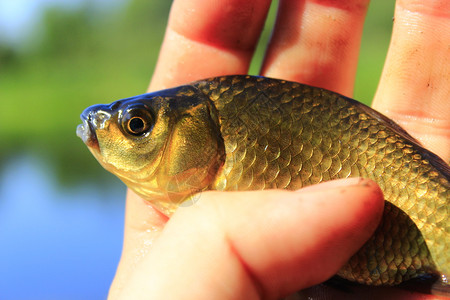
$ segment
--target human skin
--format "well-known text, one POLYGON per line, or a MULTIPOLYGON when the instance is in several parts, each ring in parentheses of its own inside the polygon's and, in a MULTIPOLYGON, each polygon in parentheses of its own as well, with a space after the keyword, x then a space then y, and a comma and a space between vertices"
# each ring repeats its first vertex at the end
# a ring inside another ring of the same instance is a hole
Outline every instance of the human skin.
MULTIPOLYGON (((255 299, 262 298, 273 299, 324 281, 334 273, 370 236, 380 217, 382 198, 378 187, 368 180, 348 179, 295 191, 213 192, 202 193, 195 205, 180 208, 170 220, 129 190, 127 197, 123 254, 110 292, 109 299, 255 299)), ((374 108, 398 122, 425 146, 449 162, 450 155, 450 72, 450 3, 446 0, 397 0, 394 29, 387 59, 373 104, 374 108)), ((352 94, 363 23, 369 0, 281 0, 276 24, 261 70, 261 75, 301 82, 329 89, 348 96, 352 94)), ((149 90, 157 90, 212 76, 247 73, 251 58, 270 3, 266 0, 174 0, 164 40, 149 90)), ((303 296, 318 299, 377 299, 437 299, 437 297, 391 288, 360 287, 351 295, 321 285, 303 290, 303 296)))

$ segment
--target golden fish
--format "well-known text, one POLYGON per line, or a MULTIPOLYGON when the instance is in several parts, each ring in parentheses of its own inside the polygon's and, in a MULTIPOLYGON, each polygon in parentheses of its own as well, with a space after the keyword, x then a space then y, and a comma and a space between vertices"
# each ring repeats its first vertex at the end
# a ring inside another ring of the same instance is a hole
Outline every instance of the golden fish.
POLYGON ((116 101, 109 105, 95 105, 85 110, 81 116, 83 123, 77 128, 77 132, 103 167, 116 175, 137 193, 168 216, 191 195, 204 190, 237 190, 294 189, 332 179, 360 176, 375 180, 382 189, 386 200, 383 218, 372 238, 350 260, 338 273, 342 278, 370 285, 395 285, 410 279, 431 275, 439 277, 448 292, 447 276, 450 272, 450 225, 449 218, 450 184, 450 168, 442 159, 419 145, 417 141, 391 120, 361 103, 330 91, 293 82, 253 76, 225 76, 198 81, 187 85, 116 101))

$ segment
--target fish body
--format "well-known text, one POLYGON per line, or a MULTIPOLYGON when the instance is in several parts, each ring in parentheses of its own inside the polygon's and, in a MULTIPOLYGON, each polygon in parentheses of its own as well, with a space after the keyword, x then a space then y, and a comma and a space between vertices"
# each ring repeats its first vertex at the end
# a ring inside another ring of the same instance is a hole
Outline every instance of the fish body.
POLYGON ((109 105, 96 105, 85 110, 82 115, 83 123, 77 130, 91 151, 103 166, 124 181, 128 186, 168 216, 182 203, 198 192, 206 190, 232 191, 236 190, 295 189, 333 179, 352 177, 365 177, 376 181, 383 191, 386 200, 382 221, 374 234, 338 273, 342 278, 368 285, 395 285, 412 279, 430 275, 440 277, 447 290, 446 279, 450 272, 450 224, 449 220, 450 182, 450 168, 442 159, 424 148, 398 125, 388 118, 359 102, 330 91, 293 82, 268 78, 242 75, 218 77, 199 81, 187 85, 116 101, 109 105))

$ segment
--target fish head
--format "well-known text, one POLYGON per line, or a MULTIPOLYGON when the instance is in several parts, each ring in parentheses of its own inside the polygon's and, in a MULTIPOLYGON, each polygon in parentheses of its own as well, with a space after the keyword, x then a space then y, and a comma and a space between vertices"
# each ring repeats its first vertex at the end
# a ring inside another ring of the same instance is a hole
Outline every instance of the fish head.
POLYGON ((195 193, 205 189, 212 181, 219 167, 224 163, 224 148, 219 129, 218 121, 204 97, 191 87, 181 87, 142 95, 116 101, 107 105, 95 105, 88 108, 80 115, 83 123, 77 126, 77 135, 82 139, 94 156, 104 168, 117 176, 128 186, 162 212, 169 215, 185 200, 195 193))

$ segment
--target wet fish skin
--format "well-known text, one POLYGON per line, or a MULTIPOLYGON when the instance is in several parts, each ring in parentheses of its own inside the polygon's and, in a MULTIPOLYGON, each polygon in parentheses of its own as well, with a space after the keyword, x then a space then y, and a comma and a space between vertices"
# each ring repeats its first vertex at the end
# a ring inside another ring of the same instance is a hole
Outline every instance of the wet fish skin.
POLYGON ((450 270, 450 226, 448 210, 450 198, 450 167, 438 157, 422 147, 394 122, 359 102, 326 90, 288 81, 248 76, 225 76, 200 81, 176 88, 138 96, 86 110, 82 116, 84 123, 77 131, 102 165, 120 178, 130 187, 165 213, 170 214, 185 200, 194 193, 204 190, 256 190, 274 188, 294 189, 332 179, 361 176, 372 179, 380 185, 387 201, 381 223, 373 236, 338 273, 343 278, 369 285, 392 285, 429 274, 446 277, 450 270), (142 135, 132 137, 125 128, 123 116, 140 110, 151 111, 151 128, 142 135))

